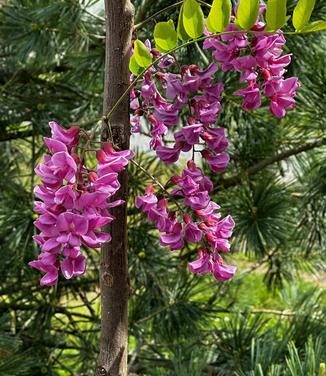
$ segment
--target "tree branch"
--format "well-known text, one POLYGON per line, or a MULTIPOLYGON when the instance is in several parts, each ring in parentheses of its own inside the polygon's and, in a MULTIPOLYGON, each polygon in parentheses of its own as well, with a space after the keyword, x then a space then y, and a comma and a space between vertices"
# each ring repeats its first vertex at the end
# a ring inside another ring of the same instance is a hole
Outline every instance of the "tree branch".
POLYGON ((265 159, 250 167, 246 170, 229 178, 227 178, 219 182, 219 185, 215 188, 214 193, 222 188, 226 189, 234 186, 241 182, 244 178, 255 174, 262 170, 266 167, 275 163, 286 159, 290 157, 324 145, 326 145, 326 137, 325 137, 318 140, 310 142, 298 147, 284 151, 272 157, 265 159))
MULTIPOLYGON (((129 287, 127 243, 127 212, 126 204, 128 200, 128 173, 126 169, 119 174, 120 188, 113 199, 124 199, 124 204, 112 209, 112 214, 116 219, 104 229, 112 235, 111 243, 104 244, 101 249, 100 279, 101 297, 101 328, 100 351, 97 364, 96 375, 103 376, 127 376, 128 336, 128 309, 129 287)), ((103 110, 104 115, 114 108, 118 109, 108 118, 103 118, 101 141, 105 142, 109 141, 122 150, 128 150, 130 145, 129 95, 123 96, 127 89, 130 81, 129 74, 129 62, 133 22, 134 8, 129 0, 105 0, 106 28, 106 53, 103 110)))

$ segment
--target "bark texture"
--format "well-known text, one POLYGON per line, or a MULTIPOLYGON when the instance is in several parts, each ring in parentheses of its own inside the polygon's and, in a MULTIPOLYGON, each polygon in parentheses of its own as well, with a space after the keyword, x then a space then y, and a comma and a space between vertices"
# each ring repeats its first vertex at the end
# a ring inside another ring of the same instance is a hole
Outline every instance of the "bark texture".
MULTIPOLYGON (((106 229, 112 236, 112 242, 104 245, 101 250, 100 280, 101 294, 101 328, 100 351, 96 373, 99 376, 127 376, 128 313, 129 282, 128 277, 127 248, 127 220, 126 203, 110 211, 116 219, 106 229)), ((118 100, 129 85, 129 61, 133 20, 133 7, 129 0, 105 0, 106 22, 106 55, 103 112, 104 117, 118 100)), ((123 149, 128 149, 130 138, 129 107, 129 98, 127 95, 114 112, 109 122, 103 120, 102 141, 109 141, 112 135, 114 144, 123 149)), ((128 174, 126 170, 119 175, 121 187, 114 199, 123 199, 127 203, 128 183, 128 174)))

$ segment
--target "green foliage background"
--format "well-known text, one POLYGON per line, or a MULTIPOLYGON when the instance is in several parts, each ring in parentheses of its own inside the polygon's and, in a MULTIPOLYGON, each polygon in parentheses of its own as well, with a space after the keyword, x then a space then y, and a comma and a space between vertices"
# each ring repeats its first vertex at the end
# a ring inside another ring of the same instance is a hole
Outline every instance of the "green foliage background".
MULTIPOLYGON (((221 76, 227 88, 223 101, 224 109, 218 124, 227 127, 231 143, 232 162, 224 176, 211 176, 218 187, 215 198, 225 212, 234 215, 237 224, 232 244, 232 253, 227 261, 239 266, 236 278, 228 283, 218 283, 209 276, 194 276, 187 272, 187 262, 195 257, 196 250, 190 247, 180 254, 170 252, 159 247, 157 234, 133 206, 134 197, 144 190, 148 178, 131 165, 129 227, 131 295, 130 302, 130 330, 129 365, 131 374, 194 376, 200 375, 301 376, 325 375, 322 363, 326 361, 326 301, 325 296, 326 276, 325 221, 326 199, 325 132, 326 92, 325 35, 319 34, 288 36, 287 49, 293 53, 293 61, 288 74, 299 76, 301 83, 297 107, 283 120, 274 119, 265 107, 251 114, 241 110, 239 99, 231 96, 238 84, 235 75, 221 76)), ((94 375, 99 333, 98 251, 88 250, 88 270, 84 277, 70 281, 62 280, 56 288, 39 288, 39 273, 27 267, 27 262, 36 257, 38 251, 31 239, 33 234, 32 189, 36 181, 32 170, 43 154, 42 137, 48 133, 47 121, 56 120, 66 126, 77 123, 85 129, 91 129, 101 116, 104 58, 104 26, 101 2, 94 0, 4 0, 0 4, 0 284, 0 376, 29 375, 84 375, 94 375)), ((170 0, 135 0, 136 24, 174 2, 170 0)), ((170 172, 150 154, 139 151, 137 157, 140 163, 164 179, 170 172)), ((179 56, 182 61, 205 66, 206 53, 198 46, 180 51, 179 56)), ((318 0, 312 19, 326 19, 326 3, 318 0)), ((151 23, 136 32, 138 37, 143 40, 150 36, 155 24, 151 23)), ((169 14, 176 21, 177 8, 159 16, 158 20, 165 21, 169 14)), ((292 0, 287 3, 291 13, 296 2, 292 0)))

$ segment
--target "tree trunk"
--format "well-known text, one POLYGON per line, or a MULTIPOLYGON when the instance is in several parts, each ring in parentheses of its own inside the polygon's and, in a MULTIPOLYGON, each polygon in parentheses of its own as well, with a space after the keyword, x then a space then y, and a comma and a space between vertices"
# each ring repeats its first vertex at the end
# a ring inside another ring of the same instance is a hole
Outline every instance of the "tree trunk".
MULTIPOLYGON (((129 291, 127 249, 127 218, 126 207, 128 188, 128 174, 125 170, 119 176, 121 187, 113 199, 123 199, 125 204, 113 209, 112 213, 115 219, 106 229, 112 236, 112 242, 104 245, 101 250, 100 280, 101 296, 101 328, 100 351, 96 374, 100 376, 127 376, 128 316, 128 303, 129 291)), ((103 110, 104 117, 122 95, 129 85, 129 61, 133 23, 133 7, 129 0, 105 0, 106 26, 106 49, 105 80, 103 110)), ((129 148, 130 134, 129 111, 129 97, 127 96, 113 113, 110 122, 110 131, 107 123, 103 120, 102 141, 109 141, 112 135, 114 144, 124 150, 129 148)))

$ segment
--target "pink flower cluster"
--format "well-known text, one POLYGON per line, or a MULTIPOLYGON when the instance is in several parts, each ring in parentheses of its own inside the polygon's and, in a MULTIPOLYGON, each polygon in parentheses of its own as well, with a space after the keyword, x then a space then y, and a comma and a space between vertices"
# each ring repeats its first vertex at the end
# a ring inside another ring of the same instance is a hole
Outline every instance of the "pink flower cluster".
MULTIPOLYGON (((180 74, 168 73, 164 71, 176 62, 172 56, 166 56, 158 65, 163 72, 152 68, 146 73, 140 91, 135 90, 131 91, 131 108, 134 112, 131 121, 134 133, 141 131, 141 118, 145 116, 151 126, 151 140, 150 145, 156 152, 159 158, 166 163, 175 163, 179 158, 181 152, 187 152, 191 150, 197 145, 202 143, 201 148, 205 145, 202 155, 207 161, 213 171, 221 171, 226 168, 229 158, 225 150, 228 144, 224 128, 216 128, 212 126, 217 120, 217 116, 221 109, 221 101, 223 89, 223 84, 214 82, 214 75, 218 68, 216 64, 212 63, 204 70, 200 70, 197 65, 182 66, 180 74), (174 147, 168 147, 164 145, 163 140, 169 129, 175 128, 179 123, 181 115, 188 115, 187 124, 174 134, 174 147), (157 85, 162 88, 161 93, 157 85)), ((156 49, 152 49, 147 40, 146 45, 154 56, 160 55, 156 49)))
POLYGON ((295 108, 295 96, 299 85, 297 77, 293 77, 285 79, 286 67, 291 63, 291 54, 283 54, 283 48, 286 42, 281 30, 278 31, 274 34, 264 34, 265 23, 257 21, 251 30, 259 32, 258 34, 249 34, 241 32, 234 23, 231 23, 226 30, 228 32, 234 32, 234 34, 226 34, 209 38, 204 41, 204 48, 214 48, 213 57, 224 72, 231 71, 236 71, 241 73, 240 82, 247 85, 243 88, 237 91, 233 94, 243 97, 242 107, 248 110, 253 110, 261 107, 261 97, 263 93, 270 101, 270 112, 280 119, 285 116, 286 110, 295 108))
POLYGON ((61 127, 56 122, 49 122, 53 137, 43 139, 50 153, 44 156, 44 161, 34 170, 41 180, 41 184, 35 187, 34 194, 41 200, 35 202, 35 212, 40 215, 34 224, 41 233, 33 238, 41 248, 41 252, 37 260, 31 261, 29 265, 45 273, 41 280, 41 285, 52 285, 57 284, 59 269, 66 279, 84 274, 86 266, 86 259, 81 253, 81 245, 96 249, 102 244, 111 240, 109 234, 100 231, 100 228, 109 223, 114 219, 107 210, 124 202, 120 200, 108 202, 120 187, 117 174, 124 169, 133 155, 131 151, 114 151, 112 144, 104 144, 102 149, 97 152, 97 172, 87 169, 83 162, 75 152, 78 144, 80 131, 78 127, 73 127, 67 130, 61 127))
MULTIPOLYGON (((199 153, 213 172, 224 172, 229 162, 229 156, 226 150, 228 143, 224 129, 215 127, 221 107, 224 85, 215 81, 215 73, 219 68, 224 72, 233 71, 241 73, 240 82, 246 85, 233 94, 243 97, 242 107, 249 111, 261 107, 262 95, 269 99, 271 113, 280 118, 285 116, 286 110, 294 108, 296 92, 299 86, 297 77, 285 78, 286 68, 291 63, 291 54, 283 54, 285 39, 281 31, 271 34, 264 33, 265 24, 258 19, 252 30, 258 33, 246 33, 239 30, 234 22, 235 16, 226 30, 228 32, 220 36, 213 36, 206 30, 205 49, 212 48, 214 61, 204 70, 200 70, 197 65, 179 66, 173 57, 168 55, 161 59, 156 69, 152 66, 145 75, 140 88, 131 91, 131 108, 134 112, 130 119, 134 132, 141 132, 143 118, 150 124, 150 145, 160 159, 167 164, 177 163, 181 152, 199 153), (166 146, 164 139, 170 129, 173 133, 172 146, 166 146), (167 72, 172 65, 177 73, 167 72), (188 119, 181 124, 182 119, 188 119)), ((185 240, 192 243, 204 243, 199 251, 199 259, 189 264, 190 271, 194 273, 205 273, 212 272, 218 280, 227 280, 235 274, 235 267, 224 264, 218 251, 228 252, 230 247, 228 240, 231 235, 234 224, 231 215, 220 220, 219 206, 210 200, 209 194, 213 189, 212 183, 191 160, 181 176, 175 176, 170 180, 176 187, 165 197, 163 192, 155 195, 153 188, 149 187, 143 196, 137 197, 136 204, 156 226, 161 233, 160 242, 162 246, 167 246, 172 250, 182 249, 185 240), (169 199, 177 199, 182 197, 186 212, 182 209, 182 218, 178 218, 176 212, 169 210, 169 199)), ((154 57, 159 57, 160 53, 146 41, 146 46, 154 57)), ((265 8, 261 6, 259 16, 263 15, 265 8)))
MULTIPOLYGON (((176 163, 180 156, 181 152, 201 153, 202 158, 206 161, 213 172, 224 172, 229 162, 229 156, 226 151, 228 144, 224 128, 218 128, 213 125, 217 122, 218 114, 221 110, 221 102, 223 90, 223 84, 214 82, 214 75, 219 67, 214 63, 210 64, 205 70, 200 70, 197 65, 182 66, 179 74, 165 72, 167 68, 176 63, 173 57, 167 55, 158 66, 161 70, 151 69, 146 73, 140 90, 133 90, 131 94, 131 107, 134 113, 131 119, 134 132, 141 132, 142 117, 146 118, 151 127, 150 134, 151 138, 150 145, 155 151, 160 160, 168 164, 176 163), (167 134, 169 129, 173 131, 174 141, 172 147, 164 145, 163 137, 167 134), (188 119, 186 123, 176 130, 182 116, 188 119)), ((211 271, 218 280, 227 280, 234 275, 236 268, 223 263, 219 251, 228 252, 230 248, 228 240, 231 235, 234 224, 232 217, 228 216, 221 220, 221 216, 217 211, 220 207, 211 200, 209 194, 213 189, 213 184, 191 160, 183 171, 181 176, 174 176, 169 180, 175 187, 165 196, 160 193, 154 193, 153 187, 148 187, 144 195, 136 198, 136 206, 143 211, 160 232, 160 245, 169 247, 171 251, 183 249, 185 240, 191 243, 202 243, 200 255, 205 251, 209 257, 209 266, 205 269, 197 269, 189 263, 189 270, 195 273, 204 273, 211 271), (177 212, 169 208, 177 200, 177 212), (183 210, 178 204, 183 197, 183 210)), ((159 52, 152 48, 147 41, 147 46, 154 56, 159 56, 159 52)))
POLYGON ((169 193, 167 198, 162 197, 158 194, 155 195, 152 185, 146 189, 145 195, 137 197, 136 202, 136 206, 146 213, 149 220, 155 223, 158 230, 162 233, 160 237, 160 245, 169 247, 172 250, 178 250, 184 248, 184 239, 191 243, 202 243, 206 246, 200 250, 200 258, 199 260, 189 264, 189 270, 194 273, 202 273, 212 272, 216 279, 224 281, 232 278, 236 270, 235 267, 224 264, 219 252, 229 252, 230 248, 229 240, 235 223, 230 215, 221 220, 221 214, 217 212, 220 208, 215 202, 211 201, 209 194, 213 189, 213 185, 210 179, 204 175, 201 169, 197 168, 193 161, 189 161, 181 176, 173 176, 170 181, 174 187, 169 193), (179 219, 176 212, 169 210, 169 199, 178 201, 181 197, 186 211, 179 212, 179 219), (206 265, 201 267, 197 266, 201 261, 206 265))

